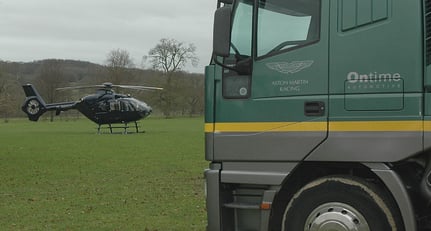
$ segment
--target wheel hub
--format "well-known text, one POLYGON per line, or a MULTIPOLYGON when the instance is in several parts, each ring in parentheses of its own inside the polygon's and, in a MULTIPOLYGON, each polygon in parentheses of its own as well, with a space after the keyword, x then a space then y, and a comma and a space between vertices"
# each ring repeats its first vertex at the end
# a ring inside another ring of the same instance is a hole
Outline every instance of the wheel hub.
POLYGON ((346 204, 337 202, 330 202, 322 205, 313 210, 308 217, 305 224, 304 231, 370 231, 369 225, 362 214, 352 207, 346 204))

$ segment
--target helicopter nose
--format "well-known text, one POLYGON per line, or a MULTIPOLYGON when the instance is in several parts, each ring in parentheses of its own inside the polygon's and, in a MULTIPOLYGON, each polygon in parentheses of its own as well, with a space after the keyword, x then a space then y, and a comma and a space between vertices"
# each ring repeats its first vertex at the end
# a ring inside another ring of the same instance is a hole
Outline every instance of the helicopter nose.
POLYGON ((144 116, 142 117, 146 117, 149 116, 152 112, 152 108, 149 106, 147 106, 144 108, 145 109, 141 111, 141 114, 144 116))
POLYGON ((150 107, 148 107, 148 114, 151 114, 152 112, 152 108, 150 107))

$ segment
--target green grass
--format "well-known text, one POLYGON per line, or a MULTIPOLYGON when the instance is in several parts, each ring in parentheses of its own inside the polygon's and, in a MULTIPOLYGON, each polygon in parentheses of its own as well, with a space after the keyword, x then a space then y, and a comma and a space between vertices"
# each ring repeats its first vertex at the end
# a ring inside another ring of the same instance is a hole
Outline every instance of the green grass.
POLYGON ((206 222, 206 215, 203 191, 204 187, 203 170, 208 165, 204 159, 203 118, 179 119, 149 119, 139 122, 146 133, 124 135, 120 134, 96 134, 96 125, 86 120, 63 122, 41 122, 35 123, 25 120, 12 120, 7 123, 0 123, 0 226, 2 230, 155 230, 161 231, 178 230, 205 230, 206 222))

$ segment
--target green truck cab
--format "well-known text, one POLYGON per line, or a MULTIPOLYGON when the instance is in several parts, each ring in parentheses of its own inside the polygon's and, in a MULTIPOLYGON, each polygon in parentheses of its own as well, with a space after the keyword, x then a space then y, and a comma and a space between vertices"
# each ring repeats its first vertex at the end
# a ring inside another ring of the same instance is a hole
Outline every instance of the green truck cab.
POLYGON ((431 230, 431 0, 219 0, 214 20, 213 60, 206 68, 205 97, 205 158, 212 163, 205 173, 207 190, 208 230, 260 230, 306 231, 327 230, 369 231, 392 230, 431 230))

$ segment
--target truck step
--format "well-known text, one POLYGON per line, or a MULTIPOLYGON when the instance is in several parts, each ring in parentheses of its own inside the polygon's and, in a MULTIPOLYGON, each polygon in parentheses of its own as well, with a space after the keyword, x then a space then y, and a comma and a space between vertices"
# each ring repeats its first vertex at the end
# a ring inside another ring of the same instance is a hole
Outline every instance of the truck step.
POLYGON ((261 205, 252 203, 247 203, 241 202, 243 203, 235 202, 231 202, 233 203, 228 203, 224 204, 224 207, 234 209, 240 209, 255 210, 259 210, 261 205))

